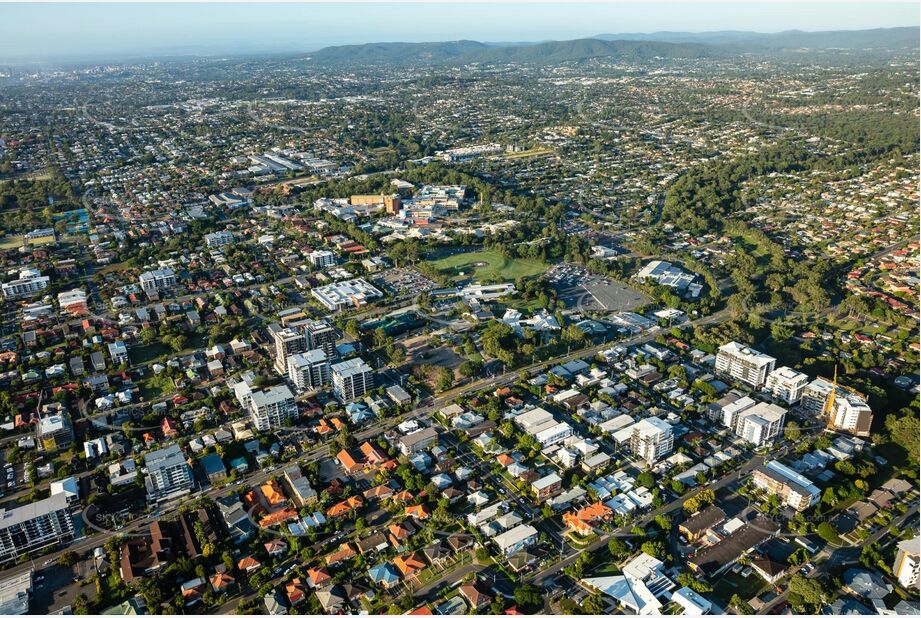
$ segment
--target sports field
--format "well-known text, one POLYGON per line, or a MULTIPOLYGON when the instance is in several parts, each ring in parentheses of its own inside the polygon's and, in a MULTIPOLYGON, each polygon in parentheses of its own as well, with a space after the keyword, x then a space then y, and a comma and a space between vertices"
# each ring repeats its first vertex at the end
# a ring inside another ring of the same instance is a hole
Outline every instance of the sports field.
POLYGON ((467 280, 476 280, 500 278, 511 281, 521 277, 530 277, 539 275, 546 270, 547 265, 537 260, 514 258, 508 259, 504 257, 497 251, 479 251, 455 254, 433 261, 432 265, 443 274, 452 278, 456 281, 467 280))

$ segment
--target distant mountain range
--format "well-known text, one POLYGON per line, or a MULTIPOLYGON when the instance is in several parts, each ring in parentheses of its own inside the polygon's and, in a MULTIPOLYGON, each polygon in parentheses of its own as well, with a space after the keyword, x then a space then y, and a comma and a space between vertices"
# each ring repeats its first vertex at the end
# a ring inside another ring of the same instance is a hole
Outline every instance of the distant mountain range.
POLYGON ((852 31, 758 33, 754 32, 730 31, 699 33, 663 32, 644 34, 601 34, 592 38, 562 41, 498 44, 466 40, 422 43, 375 43, 329 47, 307 55, 314 61, 331 65, 425 65, 482 63, 551 64, 605 57, 629 60, 644 60, 656 58, 707 58, 749 52, 753 53, 805 49, 894 50, 919 48, 919 29, 911 27, 852 31))

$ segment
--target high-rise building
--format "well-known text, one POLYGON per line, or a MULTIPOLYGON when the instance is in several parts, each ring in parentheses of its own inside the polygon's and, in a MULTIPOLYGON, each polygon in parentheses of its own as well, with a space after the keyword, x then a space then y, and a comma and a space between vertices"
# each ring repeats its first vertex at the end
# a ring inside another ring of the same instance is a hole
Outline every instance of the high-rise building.
POLYGON ((194 487, 194 480, 191 469, 186 460, 179 446, 174 444, 166 448, 146 454, 145 459, 146 476, 145 481, 149 501, 156 502, 175 498, 191 492, 194 487))
POLYGON ((730 342, 720 347, 716 359, 715 367, 717 371, 727 375, 754 388, 758 388, 765 383, 769 374, 774 370, 776 359, 751 348, 735 342, 730 342))
POLYGON ((776 494, 783 502, 796 510, 801 511, 817 503, 820 497, 820 491, 810 480, 777 461, 770 461, 754 470, 752 478, 755 486, 771 494, 776 494))
POLYGON ((808 376, 789 367, 784 366, 776 369, 768 375, 765 387, 776 400, 782 401, 790 405, 794 405, 802 398, 803 392, 808 382, 808 376))
POLYGON ((74 539, 74 528, 72 516, 69 511, 67 496, 63 493, 56 493, 45 499, 8 510, 0 508, 0 561, 4 561, 33 553, 45 548, 66 543, 74 539))
POLYGON ((844 432, 863 437, 870 435, 873 413, 862 394, 854 390, 829 381, 822 378, 816 378, 805 387, 800 405, 803 410, 818 415, 825 416, 829 429, 844 432))
POLYGON ((829 407, 828 416, 828 425, 830 429, 844 432, 863 437, 870 435, 873 416, 872 410, 861 395, 853 391, 840 387, 829 407))
POLYGON ((633 426, 633 431, 630 441, 630 448, 634 455, 650 464, 655 462, 672 451, 674 442, 672 428, 668 423, 656 417, 650 417, 640 421, 633 426))
POLYGON ((328 360, 334 359, 336 355, 336 330, 325 320, 310 320, 299 324, 299 327, 303 329, 304 334, 307 344, 307 350, 322 349, 325 353, 328 360))
POLYGON ((757 447, 761 446, 774 440, 782 431, 786 411, 778 405, 764 402, 760 402, 741 411, 738 415, 732 429, 734 433, 757 447))
POLYGON ((915 536, 914 538, 903 540, 897 544, 897 551, 893 567, 893 573, 901 585, 908 589, 919 589, 921 586, 921 536, 915 536))
POLYGON ((325 352, 321 349, 313 349, 305 352, 292 355, 288 359, 288 376, 299 391, 316 390, 331 382, 331 374, 330 365, 325 352))
POLYGON ((336 255, 332 251, 326 250, 315 250, 307 254, 307 258, 315 268, 321 269, 337 264, 336 255))
POLYGON ((287 385, 282 384, 258 391, 253 391, 249 397, 249 405, 251 417, 257 430, 266 431, 272 428, 283 426, 287 421, 296 419, 298 415, 297 403, 293 394, 287 385))
POLYGON ((355 358, 332 365, 332 378, 334 394, 340 401, 350 401, 365 394, 373 388, 374 382, 374 374, 372 369, 362 358, 355 358))
POLYGON ((272 331, 275 348, 275 368, 278 373, 285 375, 288 370, 288 358, 295 354, 303 352, 307 350, 307 343, 303 333, 293 328, 280 328, 272 331))

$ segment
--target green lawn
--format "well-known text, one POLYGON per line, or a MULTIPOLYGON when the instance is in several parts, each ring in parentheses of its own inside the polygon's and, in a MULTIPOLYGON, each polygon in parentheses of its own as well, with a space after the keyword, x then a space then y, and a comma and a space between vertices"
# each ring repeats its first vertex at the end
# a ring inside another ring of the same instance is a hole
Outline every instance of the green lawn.
POLYGON ((520 277, 532 277, 542 273, 547 269, 547 265, 537 260, 515 258, 507 259, 497 251, 476 251, 449 256, 432 262, 433 266, 446 276, 452 277, 455 281, 468 280, 483 280, 500 278, 506 280, 514 280, 520 277))
POLYGON ((730 571, 719 577, 718 581, 713 582, 715 593, 725 600, 730 599, 733 594, 737 594, 746 601, 759 594, 770 586, 757 575, 753 573, 746 578, 730 571))

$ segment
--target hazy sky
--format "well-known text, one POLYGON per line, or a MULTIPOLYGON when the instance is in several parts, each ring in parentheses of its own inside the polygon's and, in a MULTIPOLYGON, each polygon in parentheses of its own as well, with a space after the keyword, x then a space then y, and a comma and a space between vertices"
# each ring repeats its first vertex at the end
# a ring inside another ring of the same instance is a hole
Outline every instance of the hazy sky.
POLYGON ((752 30, 758 31, 854 29, 919 25, 919 8, 916 2, 879 3, 833 2, 739 2, 702 2, 579 4, 398 4, 380 3, 300 4, 212 3, 190 4, 0 4, 0 59, 120 57, 158 53, 190 53, 219 54, 280 51, 310 51, 330 45, 383 41, 437 41, 467 39, 486 41, 527 41, 586 37, 601 33, 677 31, 752 30))

